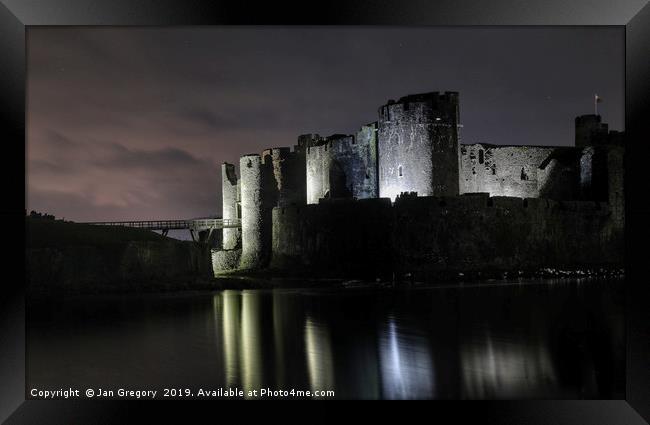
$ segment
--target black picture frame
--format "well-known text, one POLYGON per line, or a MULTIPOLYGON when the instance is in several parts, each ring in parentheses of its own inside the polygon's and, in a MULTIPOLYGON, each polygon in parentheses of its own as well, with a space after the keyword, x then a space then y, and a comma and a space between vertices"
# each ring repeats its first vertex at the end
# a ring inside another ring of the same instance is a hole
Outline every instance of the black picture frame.
MULTIPOLYGON (((471 418, 478 423, 548 424, 640 424, 650 422, 650 308, 650 282, 645 282, 650 224, 650 210, 645 202, 647 160, 650 156, 650 76, 650 6, 646 0, 575 0, 571 1, 465 0, 351 1, 305 2, 301 4, 270 2, 259 4, 213 0, 139 0, 0 0, 0 90, 4 162, 0 168, 5 196, 1 213, 5 227, 5 246, 10 248, 2 255, 3 271, 18 271, 14 277, 3 279, 0 312, 0 419, 9 424, 30 423, 110 423, 153 422, 154 415, 166 421, 180 418, 187 422, 189 412, 201 411, 216 419, 222 417, 224 409, 236 411, 240 420, 260 409, 246 409, 223 402, 122 402, 26 400, 25 379, 25 328, 24 269, 18 265, 24 264, 25 164, 25 96, 26 92, 25 39, 26 27, 36 25, 206 25, 260 24, 343 25, 591 25, 625 26, 625 45, 626 217, 626 307, 627 329, 626 400, 578 401, 555 401, 551 400, 468 402, 433 402, 426 405, 427 420, 452 416, 457 424, 471 418)), ((384 408, 372 406, 369 410, 377 411, 384 408)), ((329 410, 320 419, 334 414, 329 410)))

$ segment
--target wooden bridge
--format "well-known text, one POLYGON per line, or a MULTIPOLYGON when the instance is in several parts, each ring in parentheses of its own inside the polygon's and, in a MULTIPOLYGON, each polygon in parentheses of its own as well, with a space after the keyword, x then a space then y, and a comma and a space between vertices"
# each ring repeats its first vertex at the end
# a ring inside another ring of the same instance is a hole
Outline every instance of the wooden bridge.
POLYGON ((177 220, 154 220, 132 221, 91 222, 81 223, 85 224, 107 226, 117 226, 139 228, 153 231, 157 230, 161 231, 163 236, 167 235, 169 230, 181 230, 185 229, 189 230, 193 241, 208 241, 213 231, 228 228, 241 228, 241 219, 199 218, 200 219, 177 220))

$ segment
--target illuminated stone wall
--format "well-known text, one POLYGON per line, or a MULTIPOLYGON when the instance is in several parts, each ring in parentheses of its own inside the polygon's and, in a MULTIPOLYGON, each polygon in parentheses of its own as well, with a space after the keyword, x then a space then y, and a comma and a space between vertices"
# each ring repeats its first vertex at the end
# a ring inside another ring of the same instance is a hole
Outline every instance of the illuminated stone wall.
POLYGON ((504 146, 496 146, 483 144, 461 145, 461 193, 473 193, 484 192, 494 196, 538 197, 540 188, 546 176, 546 172, 540 168, 541 163, 550 156, 554 149, 550 147, 504 146))
POLYGON ((251 268, 260 267, 262 260, 261 256, 263 243, 262 232, 263 228, 262 205, 262 184, 263 164, 260 155, 254 154, 242 156, 240 160, 241 204, 242 236, 242 252, 240 266, 242 268, 251 268))
MULTIPOLYGON (((612 164, 608 165, 608 158, 616 156, 615 152, 622 152, 623 148, 618 145, 577 147, 502 146, 485 144, 461 145, 460 193, 487 193, 493 196, 508 196, 526 198, 545 198, 557 200, 587 200, 603 202, 609 202, 609 178, 617 178, 623 170, 621 158, 619 168, 612 164)), ((622 158, 622 153, 617 155, 622 158)))
POLYGON ((227 250, 211 250, 211 257, 213 273, 215 276, 223 272, 238 269, 239 267, 241 255, 241 249, 231 249, 227 250))
MULTIPOLYGON (((238 210, 239 206, 239 183, 236 174, 234 164, 223 163, 221 168, 222 176, 222 218, 231 220, 239 218, 238 210)), ((240 245, 241 230, 237 228, 225 228, 223 231, 223 250, 229 250, 234 249, 240 245)))
POLYGON ((433 92, 403 97, 398 102, 390 101, 379 109, 378 138, 379 196, 394 199, 402 192, 417 192, 418 196, 452 196, 459 194, 459 115, 458 92, 433 92))
POLYGON ((501 146, 485 144, 461 145, 460 193, 488 193, 493 196, 538 197, 547 197, 557 199, 578 199, 578 180, 579 166, 582 150, 570 147, 501 146))
POLYGON ((240 185, 242 232, 242 250, 239 268, 246 269, 265 267, 268 263, 271 252, 272 227, 271 222, 272 209, 277 206, 284 205, 304 205, 306 196, 306 176, 305 153, 301 140, 292 152, 290 148, 273 148, 263 151, 261 155, 247 155, 240 158, 240 172, 241 176, 240 185))
POLYGON ((373 123, 362 127, 356 135, 335 135, 322 139, 312 140, 307 149, 307 203, 312 204, 318 203, 319 199, 332 198, 352 198, 357 199, 376 198, 378 193, 376 172, 377 166, 377 150, 376 125, 373 123))

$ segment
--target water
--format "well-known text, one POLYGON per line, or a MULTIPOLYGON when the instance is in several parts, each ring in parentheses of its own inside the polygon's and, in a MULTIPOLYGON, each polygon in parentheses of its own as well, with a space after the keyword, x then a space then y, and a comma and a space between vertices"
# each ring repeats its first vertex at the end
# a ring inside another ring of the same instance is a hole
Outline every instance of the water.
POLYGON ((625 347, 623 296, 623 282, 538 281, 525 283, 401 290, 232 290, 199 293, 81 297, 31 304, 28 308, 28 389, 86 388, 160 390, 171 388, 196 394, 196 390, 225 388, 287 390, 334 390, 336 398, 524 399, 528 398, 577 399, 624 398, 624 369, 625 347))

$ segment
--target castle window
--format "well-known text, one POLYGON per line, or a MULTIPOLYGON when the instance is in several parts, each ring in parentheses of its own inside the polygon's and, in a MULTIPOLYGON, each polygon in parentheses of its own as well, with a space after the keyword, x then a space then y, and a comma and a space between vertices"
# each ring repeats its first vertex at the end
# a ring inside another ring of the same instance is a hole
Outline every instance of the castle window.
POLYGON ((249 159, 247 163, 247 167, 250 168, 252 167, 252 161, 249 159))
POLYGON ((403 176, 403 170, 401 164, 398 168, 398 176, 401 177, 403 176))
POLYGON ((521 178, 522 182, 523 180, 527 180, 527 176, 523 167, 522 166, 521 173, 521 178))
POLYGON ((484 162, 484 152, 481 148, 479 151, 479 164, 483 164, 484 162))
POLYGON ((496 175, 496 168, 493 164, 491 168, 492 174, 492 175, 496 175))

